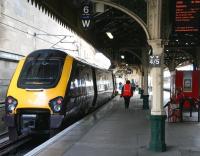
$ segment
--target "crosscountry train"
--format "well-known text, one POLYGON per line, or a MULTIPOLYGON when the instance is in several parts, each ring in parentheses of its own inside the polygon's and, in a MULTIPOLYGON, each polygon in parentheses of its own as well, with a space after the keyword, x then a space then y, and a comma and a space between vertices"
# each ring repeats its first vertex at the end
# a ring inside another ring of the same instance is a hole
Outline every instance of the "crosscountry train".
POLYGON ((58 129, 70 117, 86 114, 93 108, 94 109, 100 106, 114 96, 114 78, 112 72, 106 70, 98 69, 92 66, 82 62, 70 56, 64 52, 58 50, 48 49, 38 50, 33 52, 19 62, 8 89, 7 96, 5 103, 5 107, 6 113, 4 119, 5 122, 8 127, 9 136, 10 140, 15 140, 20 135, 26 133, 51 133, 58 129))

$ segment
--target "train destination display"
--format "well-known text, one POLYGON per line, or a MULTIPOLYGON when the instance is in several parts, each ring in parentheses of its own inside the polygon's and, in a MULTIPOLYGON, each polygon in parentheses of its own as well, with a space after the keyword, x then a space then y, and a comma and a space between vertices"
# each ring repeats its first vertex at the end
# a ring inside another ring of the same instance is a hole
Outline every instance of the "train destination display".
POLYGON ((178 32, 198 32, 200 29, 200 0, 176 0, 176 9, 175 26, 175 31, 178 32))

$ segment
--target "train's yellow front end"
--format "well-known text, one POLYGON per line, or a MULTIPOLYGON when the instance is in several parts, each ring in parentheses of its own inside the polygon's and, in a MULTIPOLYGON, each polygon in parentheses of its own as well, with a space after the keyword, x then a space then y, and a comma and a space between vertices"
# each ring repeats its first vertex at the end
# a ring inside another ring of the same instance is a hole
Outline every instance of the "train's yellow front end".
POLYGON ((55 51, 51 50, 51 51, 42 51, 37 51, 32 54, 25 59, 21 60, 18 65, 11 81, 10 85, 8 89, 5 105, 6 110, 5 121, 8 127, 9 132, 9 136, 11 140, 16 139, 16 135, 17 136, 24 133, 34 132, 39 133, 39 132, 44 133, 49 132, 49 130, 58 128, 61 124, 64 117, 63 111, 65 94, 70 76, 73 60, 73 58, 63 53, 64 52, 57 51, 57 55, 55 51))

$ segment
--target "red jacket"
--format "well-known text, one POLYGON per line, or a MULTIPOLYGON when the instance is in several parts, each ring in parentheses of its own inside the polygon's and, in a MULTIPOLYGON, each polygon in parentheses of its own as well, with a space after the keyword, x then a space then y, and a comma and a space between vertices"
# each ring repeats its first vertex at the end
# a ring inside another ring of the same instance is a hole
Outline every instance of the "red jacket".
POLYGON ((129 97, 133 96, 133 90, 131 86, 131 84, 125 84, 122 89, 122 93, 121 96, 125 97, 129 97))

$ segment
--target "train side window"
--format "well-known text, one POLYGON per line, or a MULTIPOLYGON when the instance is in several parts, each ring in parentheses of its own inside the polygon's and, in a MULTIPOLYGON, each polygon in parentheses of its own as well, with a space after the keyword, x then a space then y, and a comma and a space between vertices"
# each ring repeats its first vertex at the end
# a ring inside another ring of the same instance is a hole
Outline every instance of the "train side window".
POLYGON ((81 96, 94 93, 93 81, 92 74, 92 69, 88 66, 84 64, 77 63, 76 68, 74 71, 75 72, 73 77, 71 81, 70 90, 71 97, 80 96, 81 96), (76 83, 75 81, 76 78, 76 83))
POLYGON ((82 66, 82 68, 81 72, 82 78, 84 81, 82 89, 82 93, 86 95, 90 94, 88 95, 90 95, 94 93, 94 88, 93 79, 92 72, 92 68, 86 65, 84 66, 82 66))
POLYGON ((78 94, 77 92, 78 90, 78 80, 79 74, 78 76, 79 72, 77 72, 77 69, 74 69, 74 72, 72 76, 71 80, 70 84, 71 82, 70 87, 69 95, 71 98, 75 98, 78 94))
POLYGON ((72 98, 74 98, 80 96, 82 93, 82 87, 84 83, 84 79, 82 77, 82 68, 83 66, 81 64, 77 63, 74 71, 74 74, 71 80, 70 89, 70 93, 69 93, 72 98))

